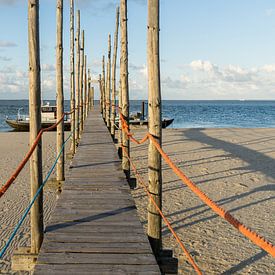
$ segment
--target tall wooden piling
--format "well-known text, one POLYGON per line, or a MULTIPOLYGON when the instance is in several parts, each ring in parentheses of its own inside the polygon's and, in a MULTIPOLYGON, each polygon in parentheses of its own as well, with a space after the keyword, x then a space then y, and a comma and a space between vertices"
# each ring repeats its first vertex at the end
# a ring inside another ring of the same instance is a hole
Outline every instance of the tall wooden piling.
POLYGON ((87 77, 88 81, 87 79, 88 86, 87 99, 86 98, 87 103, 86 116, 87 118, 88 114, 89 110, 90 112, 91 106, 90 96, 91 82, 91 73, 89 68, 88 71, 88 79, 87 77))
POLYGON ((78 10, 77 13, 77 28, 75 41, 76 47, 76 66, 75 70, 76 72, 75 76, 76 92, 75 99, 76 97, 76 108, 75 127, 75 139, 77 143, 78 143, 80 136, 80 90, 80 10, 78 10))
POLYGON ((90 103, 91 101, 90 106, 94 106, 94 87, 91 87, 91 94, 90 101, 91 99, 90 103))
POLYGON ((87 55, 85 55, 84 60, 84 73, 83 71, 84 76, 82 77, 84 77, 83 82, 84 87, 83 102, 83 122, 86 118, 86 111, 88 103, 87 98, 87 84, 88 86, 87 79, 87 55))
POLYGON ((74 43, 74 0, 71 0, 70 3, 70 97, 71 101, 70 102, 70 106, 72 114, 71 115, 71 146, 70 150, 72 154, 73 155, 74 155, 76 150, 75 129, 75 112, 76 114, 75 107, 75 64, 74 43))
MULTIPOLYGON (((129 100, 128 77, 128 45, 127 22, 127 0, 121 0, 120 5, 120 10, 121 18, 120 22, 121 34, 121 49, 120 70, 121 90, 122 104, 121 109, 121 113, 128 125, 129 125, 129 100)), ((122 160, 122 168, 124 171, 128 180, 130 179, 130 164, 128 158, 126 157, 126 153, 130 155, 130 145, 128 137, 126 133, 122 131, 122 146, 126 152, 123 151, 122 160)))
POLYGON ((112 95, 111 114, 111 134, 114 140, 115 136, 115 127, 116 107, 116 70, 117 54, 118 42, 118 38, 119 18, 119 7, 117 7, 116 14, 116 25, 114 39, 113 55, 112 70, 112 95))
MULTIPOLYGON (((118 154, 121 159, 122 157, 122 124, 120 119, 119 118, 119 122, 118 139, 118 154)), ((122 108, 122 101, 121 84, 121 79, 119 82, 119 98, 118 102, 119 112, 121 112, 122 108)))
MULTIPOLYGON (((57 24, 56 47, 56 92, 57 114, 57 120, 60 120, 64 112, 64 106, 63 83, 63 0, 57 0, 57 24)), ((61 152, 61 153, 59 158, 57 162, 57 167, 56 171, 57 181, 64 181, 64 151, 61 151, 64 141, 64 119, 57 126, 57 156, 61 152)))
MULTIPOLYGON (((159 50, 159 0, 148 0, 148 7, 147 50, 148 76, 149 99, 148 97, 148 116, 149 132, 157 141, 161 145, 162 136, 161 117, 161 98, 160 75, 159 50)), ((161 160, 161 156, 151 141, 150 140, 148 151, 148 165, 149 187, 149 191, 160 209, 162 208, 162 183, 161 160)), ((150 200, 148 207, 148 234, 154 254, 158 255, 162 247, 161 224, 161 217, 152 202, 150 200)))
POLYGON ((99 81, 98 79, 100 94, 100 109, 103 116, 103 98, 102 83, 102 78, 100 73, 99 76, 99 81))
POLYGON ((80 132, 84 131, 83 130, 83 99, 84 81, 84 53, 85 37, 85 33, 83 29, 82 32, 81 40, 80 57, 80 93, 80 132))
POLYGON ((105 90, 105 57, 103 54, 102 63, 102 78, 101 85, 102 89, 103 101, 103 118, 105 122, 106 120, 106 105, 105 90))
POLYGON ((111 102, 110 98, 111 92, 111 36, 109 33, 108 40, 108 57, 107 70, 107 74, 106 91, 106 119, 107 127, 110 129, 111 124, 110 123, 111 102))
MULTIPOLYGON (((39 30, 39 0, 28 0, 28 34, 29 56, 29 104, 30 126, 29 141, 32 145, 41 127, 41 89, 40 66, 40 53, 39 30)), ((37 198, 31 210, 31 253, 37 254, 41 246, 43 239, 43 193, 42 190, 40 194, 37 198)), ((34 196, 42 184, 42 141, 40 140, 30 159, 30 173, 31 195, 31 200, 34 196)))

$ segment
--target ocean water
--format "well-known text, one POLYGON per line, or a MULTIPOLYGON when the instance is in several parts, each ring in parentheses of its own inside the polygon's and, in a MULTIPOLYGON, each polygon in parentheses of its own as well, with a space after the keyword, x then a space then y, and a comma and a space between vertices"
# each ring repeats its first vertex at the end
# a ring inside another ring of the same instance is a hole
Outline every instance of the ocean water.
MULTIPOLYGON (((174 118, 174 121, 170 128, 235 128, 275 128, 275 101, 172 101, 164 100, 162 107, 163 117, 174 118)), ((5 122, 6 117, 15 118, 19 108, 24 108, 19 112, 22 114, 28 114, 28 100, 0 100, 0 131, 10 131, 12 130, 5 122)), ((130 112, 141 111, 141 101, 130 101, 130 112)), ((69 101, 65 101, 65 110, 69 111, 69 101)), ((55 101, 48 101, 53 105, 55 101)))

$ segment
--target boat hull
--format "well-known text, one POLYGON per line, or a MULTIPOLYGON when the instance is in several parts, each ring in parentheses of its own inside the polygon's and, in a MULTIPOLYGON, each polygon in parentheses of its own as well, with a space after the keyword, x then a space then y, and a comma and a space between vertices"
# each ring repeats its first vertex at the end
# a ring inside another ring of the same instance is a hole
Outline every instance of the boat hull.
MULTIPOLYGON (((16 131, 29 131, 29 123, 28 121, 12 120, 7 119, 6 122, 6 123, 16 131)), ((53 125, 54 125, 55 122, 41 122, 42 129, 43 128, 47 128, 53 125)), ((65 121, 64 124, 64 130, 66 131, 70 131, 70 123, 69 121, 65 121)), ((56 127, 51 130, 53 131, 57 130, 56 129, 56 127)))
MULTIPOLYGON (((129 123, 130 125, 135 126, 147 126, 148 128, 148 120, 130 120, 129 123)), ((162 122, 162 128, 166 128, 167 127, 173 123, 174 119, 163 119, 162 122)), ((118 127, 118 120, 116 123, 118 127)))

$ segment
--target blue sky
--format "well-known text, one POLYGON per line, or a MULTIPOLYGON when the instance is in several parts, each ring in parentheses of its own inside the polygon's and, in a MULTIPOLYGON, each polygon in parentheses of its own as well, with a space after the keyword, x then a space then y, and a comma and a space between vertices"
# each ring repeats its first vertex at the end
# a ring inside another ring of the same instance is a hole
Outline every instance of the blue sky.
MULTIPOLYGON (((269 0, 161 0, 161 30, 160 34, 162 95, 164 99, 275 99, 275 1, 269 0)), ((0 0, 0 99, 19 99, 28 97, 27 0, 0 0)), ((120 1, 114 0, 76 0, 76 9, 81 9, 81 19, 82 27, 86 33, 86 52, 88 56, 88 62, 95 80, 101 71, 101 55, 106 54, 108 33, 114 34, 115 10, 120 1)), ((129 58, 130 98, 135 99, 147 99, 146 33, 147 11, 147 0, 128 0, 129 48, 129 58)), ((40 32, 43 99, 55 98, 55 12, 56 0, 40 0, 40 32)), ((69 98, 69 0, 64 0, 64 78, 65 98, 69 98)))

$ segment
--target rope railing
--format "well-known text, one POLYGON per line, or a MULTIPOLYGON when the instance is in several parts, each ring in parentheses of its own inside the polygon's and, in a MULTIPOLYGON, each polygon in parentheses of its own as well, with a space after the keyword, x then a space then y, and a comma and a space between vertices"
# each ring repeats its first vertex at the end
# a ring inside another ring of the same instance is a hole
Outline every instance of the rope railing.
POLYGON ((197 196, 217 214, 233 226, 241 233, 255 244, 267 252, 275 258, 275 246, 257 233, 251 229, 244 225, 238 220, 212 200, 194 183, 180 170, 163 150, 159 144, 153 136, 148 132, 146 134, 143 139, 139 140, 135 139, 132 134, 129 130, 129 127, 122 114, 120 114, 120 118, 122 123, 122 131, 125 131, 130 140, 131 140, 137 144, 143 144, 146 140, 150 139, 153 144, 158 151, 166 162, 179 177, 197 196))
POLYGON ((47 128, 41 129, 37 135, 31 147, 24 158, 15 170, 15 171, 1 188, 0 191, 0 198, 2 197, 12 184, 18 176, 30 158, 35 149, 39 142, 44 132, 50 131, 57 127, 61 122, 64 119, 65 115, 69 115, 73 113, 76 110, 73 110, 70 112, 63 113, 62 117, 54 124, 47 128))
POLYGON ((68 141, 72 135, 72 132, 68 137, 63 144, 61 149, 54 162, 54 163, 48 173, 43 182, 40 186, 36 193, 32 199, 30 203, 24 212, 22 216, 17 224, 8 240, 3 248, 0 253, 0 259, 2 258, 10 245, 16 234, 20 228, 22 224, 27 216, 35 201, 43 189, 43 188, 46 184, 49 178, 57 164, 58 160, 60 157, 62 152, 63 152, 65 145, 68 141))
POLYGON ((128 154, 124 147, 122 147, 122 149, 124 152, 131 165, 132 168, 137 178, 141 184, 149 198, 154 205, 165 223, 173 235, 180 246, 182 250, 185 254, 189 262, 193 267, 197 274, 202 274, 202 273, 190 254, 184 245, 175 231, 172 227, 171 224, 165 216, 161 210, 158 206, 152 195, 149 191, 142 176, 139 174, 137 169, 134 163, 128 154))

